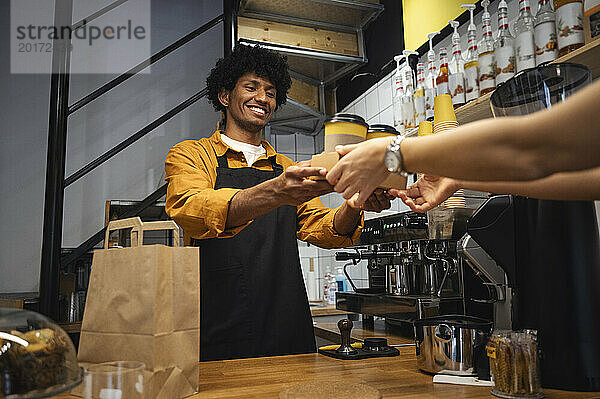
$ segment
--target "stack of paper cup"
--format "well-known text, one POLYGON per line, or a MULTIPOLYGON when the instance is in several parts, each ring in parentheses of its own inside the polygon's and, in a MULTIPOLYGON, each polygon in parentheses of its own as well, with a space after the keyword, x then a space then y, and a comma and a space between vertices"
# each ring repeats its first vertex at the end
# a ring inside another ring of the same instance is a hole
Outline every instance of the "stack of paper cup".
POLYGON ((423 121, 419 123, 418 130, 418 137, 426 136, 429 135, 433 134, 433 123, 429 121, 423 121))
MULTIPOLYGON (((433 133, 435 134, 447 132, 458 127, 458 125, 450 94, 443 94, 435 97, 434 102, 434 118, 433 133)), ((464 191, 461 189, 456 192, 455 195, 447 199, 442 205, 447 208, 465 208, 466 204, 464 196, 464 191)))
POLYGON ((458 127, 458 123, 456 117, 452 103, 451 96, 448 94, 443 94, 435 97, 434 102, 434 116, 433 133, 435 134, 444 132, 458 127))

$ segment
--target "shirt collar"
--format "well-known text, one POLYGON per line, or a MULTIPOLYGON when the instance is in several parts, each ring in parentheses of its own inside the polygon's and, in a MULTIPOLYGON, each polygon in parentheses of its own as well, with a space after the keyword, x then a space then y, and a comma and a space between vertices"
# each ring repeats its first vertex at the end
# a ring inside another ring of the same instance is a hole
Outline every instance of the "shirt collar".
MULTIPOLYGON (((217 156, 221 156, 229 150, 235 151, 222 141, 221 135, 222 131, 218 130, 211 136, 210 140, 213 142, 217 156)), ((261 144, 262 144, 266 151, 266 157, 269 158, 276 155, 275 149, 266 141, 262 140, 261 144)))

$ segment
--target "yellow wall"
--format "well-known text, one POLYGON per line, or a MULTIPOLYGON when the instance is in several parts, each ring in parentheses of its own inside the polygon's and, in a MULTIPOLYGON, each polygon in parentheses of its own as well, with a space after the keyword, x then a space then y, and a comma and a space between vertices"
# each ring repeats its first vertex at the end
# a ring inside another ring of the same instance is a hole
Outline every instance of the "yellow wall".
POLYGON ((434 31, 438 31, 447 25, 449 20, 454 19, 466 10, 459 5, 469 3, 474 4, 478 0, 402 0, 403 5, 404 25, 404 32, 405 48, 411 50, 416 50, 427 41, 426 34, 434 31))

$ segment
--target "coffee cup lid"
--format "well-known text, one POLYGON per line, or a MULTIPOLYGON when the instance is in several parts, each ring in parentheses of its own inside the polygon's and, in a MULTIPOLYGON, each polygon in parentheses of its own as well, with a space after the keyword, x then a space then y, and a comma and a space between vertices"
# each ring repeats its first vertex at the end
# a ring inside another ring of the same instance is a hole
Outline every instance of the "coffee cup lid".
POLYGON ((374 124, 369 126, 368 133, 386 133, 398 135, 399 134, 397 130, 393 127, 389 125, 383 124, 374 124))
POLYGON ((359 116, 354 114, 344 113, 338 113, 329 118, 324 121, 324 123, 339 122, 343 122, 359 124, 368 128, 368 124, 366 123, 365 119, 359 116))

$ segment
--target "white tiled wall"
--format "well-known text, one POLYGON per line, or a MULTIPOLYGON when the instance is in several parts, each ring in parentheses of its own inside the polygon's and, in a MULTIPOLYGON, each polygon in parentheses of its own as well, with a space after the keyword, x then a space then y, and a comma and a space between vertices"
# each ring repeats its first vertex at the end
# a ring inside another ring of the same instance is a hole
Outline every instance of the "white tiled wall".
POLYGON ((274 147, 277 152, 287 156, 294 161, 298 161, 310 159, 313 154, 320 152, 315 149, 316 142, 314 137, 301 134, 287 134, 289 135, 282 134, 272 135, 268 134, 266 137, 267 141, 274 147))

